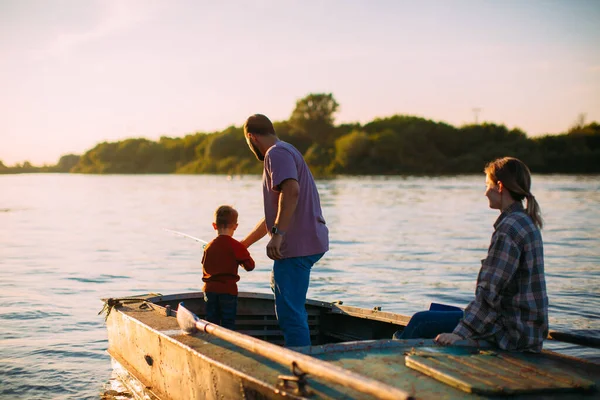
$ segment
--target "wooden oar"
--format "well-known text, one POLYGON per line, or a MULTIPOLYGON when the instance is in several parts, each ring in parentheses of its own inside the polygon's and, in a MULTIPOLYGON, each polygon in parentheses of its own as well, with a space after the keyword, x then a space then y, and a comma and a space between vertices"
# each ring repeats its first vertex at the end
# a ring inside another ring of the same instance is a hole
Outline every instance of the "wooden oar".
POLYGON ((600 348, 600 338, 573 333, 556 331, 550 330, 548 335, 548 339, 580 345, 589 347, 600 348))
POLYGON ((414 400, 413 396, 402 390, 361 375, 332 364, 243 334, 223 328, 219 326, 200 319, 194 314, 183 306, 183 303, 179 303, 177 314, 177 320, 180 327, 185 333, 191 334, 199 330, 227 341, 247 350, 281 364, 291 366, 295 363, 301 371, 327 380, 382 399, 397 400, 414 400))

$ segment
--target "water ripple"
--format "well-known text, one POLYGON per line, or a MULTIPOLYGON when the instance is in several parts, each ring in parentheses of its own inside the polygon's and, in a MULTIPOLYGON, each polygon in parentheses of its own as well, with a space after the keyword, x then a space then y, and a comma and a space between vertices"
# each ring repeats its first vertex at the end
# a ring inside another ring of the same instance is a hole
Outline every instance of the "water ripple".
MULTIPOLYGON (((166 234, 161 228, 168 226, 206 239, 215 235, 210 223, 217 205, 233 204, 239 211, 238 239, 250 231, 263 214, 259 177, 181 176, 104 176, 45 174, 0 177, 2 197, 0 240, 0 358, 0 398, 96 398, 111 377, 104 318, 96 315, 102 305, 100 298, 157 292, 172 293, 201 290, 201 247, 192 241, 166 234)), ((465 307, 473 297, 481 259, 485 257, 497 212, 487 207, 481 176, 451 177, 344 177, 317 182, 330 232, 330 251, 312 270, 308 297, 366 308, 380 306, 385 310, 409 315, 428 308, 431 301, 465 307)), ((534 176, 535 193, 545 216, 544 240, 551 329, 569 331, 600 330, 600 291, 597 284, 600 273, 600 189, 598 176, 534 176)), ((258 265, 255 271, 241 273, 240 290, 268 293, 271 262, 264 253, 265 239, 249 248, 258 265)), ((554 342, 547 345, 564 353, 593 359, 599 356, 590 350, 554 342)))
POLYGON ((39 310, 30 310, 26 312, 0 312, 0 319, 11 320, 21 320, 19 321, 28 320, 36 320, 49 318, 66 317, 69 315, 58 312, 47 312, 39 310))

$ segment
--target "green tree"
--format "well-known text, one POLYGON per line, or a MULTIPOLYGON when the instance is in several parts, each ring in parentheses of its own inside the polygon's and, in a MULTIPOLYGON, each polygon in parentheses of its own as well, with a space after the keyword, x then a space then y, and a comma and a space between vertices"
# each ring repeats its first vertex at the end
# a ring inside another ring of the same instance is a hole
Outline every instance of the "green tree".
POLYGON ((251 157, 251 153, 249 149, 243 134, 243 128, 231 126, 220 133, 212 135, 205 150, 205 157, 216 161, 233 156, 239 159, 247 158, 251 157))
POLYGON ((335 143, 335 169, 350 173, 361 173, 361 171, 365 165, 369 154, 370 146, 369 139, 365 132, 359 131, 354 131, 334 141, 335 143))
POLYGON ((318 143, 324 145, 332 145, 335 139, 334 114, 338 111, 339 105, 331 93, 317 93, 310 94, 296 102, 296 106, 291 115, 289 121, 292 128, 291 135, 303 135, 311 139, 312 143, 318 143))
POLYGON ((79 162, 80 158, 80 155, 68 154, 60 157, 58 162, 51 170, 54 172, 70 172, 72 168, 76 166, 79 162))
POLYGON ((296 147, 303 155, 313 143, 313 140, 306 134, 302 131, 298 130, 293 127, 289 121, 279 121, 274 123, 274 128, 277 135, 280 139, 289 143, 296 147))
POLYGON ((324 147, 316 143, 308 149, 304 155, 304 159, 309 166, 313 174, 318 175, 324 175, 329 173, 334 157, 335 152, 334 148, 330 147, 324 147))

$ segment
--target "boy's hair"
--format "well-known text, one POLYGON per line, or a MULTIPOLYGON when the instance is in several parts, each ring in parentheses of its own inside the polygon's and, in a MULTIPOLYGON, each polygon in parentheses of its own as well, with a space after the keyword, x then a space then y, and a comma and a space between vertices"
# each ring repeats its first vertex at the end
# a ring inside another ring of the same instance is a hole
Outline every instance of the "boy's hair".
POLYGON ((225 227, 236 224, 238 219, 238 212, 232 207, 228 205, 221 205, 215 212, 215 222, 218 227, 225 227))

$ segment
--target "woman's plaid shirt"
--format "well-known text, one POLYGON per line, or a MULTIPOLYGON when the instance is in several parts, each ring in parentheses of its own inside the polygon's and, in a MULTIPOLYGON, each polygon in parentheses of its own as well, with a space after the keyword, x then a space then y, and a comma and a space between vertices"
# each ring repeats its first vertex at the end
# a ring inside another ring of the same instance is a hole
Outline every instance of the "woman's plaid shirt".
POLYGON ((545 282, 542 238, 539 230, 525 212, 521 203, 517 202, 501 213, 494 225, 495 230, 493 234, 487 256, 482 262, 482 266, 477 280, 476 297, 465 309, 464 317, 453 332, 464 338, 482 339, 495 343, 499 348, 507 350, 525 350, 537 352, 541 351, 543 342, 548 333, 548 301, 545 282))

